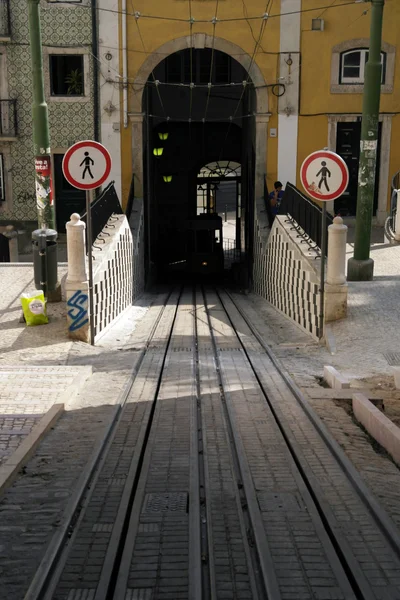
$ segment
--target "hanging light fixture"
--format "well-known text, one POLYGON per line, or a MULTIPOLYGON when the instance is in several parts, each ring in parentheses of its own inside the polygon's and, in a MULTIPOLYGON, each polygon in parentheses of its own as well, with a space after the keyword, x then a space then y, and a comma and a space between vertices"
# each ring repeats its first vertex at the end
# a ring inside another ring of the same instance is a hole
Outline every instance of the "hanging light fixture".
POLYGON ((153 149, 153 153, 155 157, 159 157, 162 156, 164 149, 163 147, 158 147, 160 148, 155 148, 153 149))
POLYGON ((167 132, 160 132, 158 133, 159 139, 164 141, 168 139, 169 135, 169 133, 167 132))
POLYGON ((172 175, 163 175, 163 179, 165 183, 171 183, 172 179, 172 175))

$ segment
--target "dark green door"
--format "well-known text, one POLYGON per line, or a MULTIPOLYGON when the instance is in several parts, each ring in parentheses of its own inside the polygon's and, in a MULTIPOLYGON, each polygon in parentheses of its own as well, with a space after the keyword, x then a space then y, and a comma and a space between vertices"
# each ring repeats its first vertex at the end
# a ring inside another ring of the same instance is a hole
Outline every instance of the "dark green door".
POLYGON ((63 233, 65 232, 65 224, 70 220, 71 214, 76 213, 83 215, 85 211, 85 192, 77 189, 70 185, 65 178, 62 171, 62 164, 63 154, 54 154, 54 165, 56 218, 58 232, 63 233))
MULTIPOLYGON (((337 122, 337 139, 336 152, 343 158, 347 165, 349 172, 349 184, 347 189, 343 195, 335 201, 334 208, 336 215, 347 216, 355 216, 356 214, 358 183, 358 175, 360 151, 361 121, 354 122, 337 122)), ((382 123, 379 123, 379 131, 376 175, 373 213, 375 216, 378 202, 379 178, 381 127, 382 123)))

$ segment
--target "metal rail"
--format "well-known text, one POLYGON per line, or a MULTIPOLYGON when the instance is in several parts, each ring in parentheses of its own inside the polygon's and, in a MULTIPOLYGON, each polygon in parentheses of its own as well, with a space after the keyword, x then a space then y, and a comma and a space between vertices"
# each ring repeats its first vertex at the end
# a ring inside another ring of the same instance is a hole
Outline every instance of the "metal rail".
POLYGON ((113 440, 122 416, 124 407, 141 366, 159 325, 173 292, 172 288, 166 298, 164 304, 160 309, 143 348, 124 388, 121 392, 111 420, 98 445, 94 451, 79 479, 74 492, 67 506, 59 528, 53 537, 30 585, 23 600, 40 600, 51 597, 66 560, 66 546, 70 547, 73 540, 70 532, 78 530, 88 503, 88 499, 103 466, 107 452, 113 440), (85 496, 89 491, 89 495, 85 496))
MULTIPOLYGON (((351 462, 317 415, 310 406, 302 393, 244 312, 229 292, 225 290, 227 296, 258 342, 265 351, 277 371, 311 422, 329 450, 338 463, 359 498, 367 508, 384 537, 399 559, 400 557, 400 534, 397 527, 374 497, 351 462)), ((247 348, 238 332, 221 296, 219 295, 221 302, 236 333, 270 408, 311 495, 333 545, 352 586, 357 598, 376 598, 364 575, 357 567, 351 557, 351 552, 345 539, 337 529, 335 520, 326 504, 323 493, 311 471, 306 469, 300 464, 299 457, 302 453, 295 440, 290 430, 290 426, 284 420, 270 401, 260 378, 260 372, 254 365, 249 355, 247 348)))

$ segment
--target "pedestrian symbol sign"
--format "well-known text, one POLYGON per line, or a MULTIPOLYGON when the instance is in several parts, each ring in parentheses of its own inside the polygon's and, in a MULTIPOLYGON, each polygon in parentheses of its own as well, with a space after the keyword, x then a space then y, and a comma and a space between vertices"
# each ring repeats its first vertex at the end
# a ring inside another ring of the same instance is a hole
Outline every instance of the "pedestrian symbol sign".
POLYGON ((106 181, 110 174, 111 168, 111 158, 107 149, 100 143, 93 141, 82 141, 75 144, 68 149, 63 159, 62 166, 64 175, 68 182, 74 187, 84 190, 92 190, 100 186, 106 181))
POLYGON ((304 161, 301 167, 300 174, 301 183, 308 195, 312 198, 321 201, 327 201, 334 200, 342 195, 348 187, 349 179, 349 174, 347 166, 343 159, 335 153, 330 151, 318 151, 309 155, 304 161))

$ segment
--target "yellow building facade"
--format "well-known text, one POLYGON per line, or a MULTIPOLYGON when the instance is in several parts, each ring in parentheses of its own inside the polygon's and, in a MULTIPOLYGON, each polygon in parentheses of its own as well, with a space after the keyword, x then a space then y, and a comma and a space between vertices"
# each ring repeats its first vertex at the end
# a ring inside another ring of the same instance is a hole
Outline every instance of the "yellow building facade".
MULTIPOLYGON (((146 87, 151 87, 158 96, 159 111, 166 93, 179 95, 179 84, 174 71, 174 84, 161 80, 160 64, 176 53, 203 51, 227 54, 235 64, 241 65, 248 88, 238 80, 225 83, 235 84, 239 92, 254 87, 253 98, 241 112, 241 123, 252 120, 254 127, 253 145, 254 157, 254 193, 260 197, 264 192, 264 176, 270 191, 275 180, 281 180, 284 185, 289 181, 300 187, 299 172, 302 162, 309 153, 324 148, 336 151, 344 157, 349 167, 352 187, 349 196, 330 209, 348 216, 355 214, 361 112, 362 108, 363 76, 369 41, 371 6, 368 2, 349 2, 326 0, 276 0, 268 2, 262 0, 135 0, 134 4, 119 0, 119 72, 124 83, 120 92, 121 125, 120 129, 122 198, 125 205, 134 181, 135 196, 141 196, 146 185, 146 132, 149 109, 146 105, 146 87)), ((400 16, 400 2, 386 2, 384 16, 382 54, 383 70, 380 123, 379 162, 374 213, 376 222, 382 224, 386 217, 389 203, 391 178, 400 168, 400 147, 398 142, 400 131, 400 62, 397 56, 400 16)), ((201 86, 190 87, 192 72, 185 83, 192 103, 201 86)), ((234 110, 220 115, 222 124, 236 123, 234 110)), ((165 113, 152 116, 158 117, 157 124, 172 123, 175 116, 165 113)), ((193 123, 189 109, 181 110, 181 122, 193 123)), ((217 113, 210 122, 219 123, 217 113)), ((203 117, 197 121, 208 121, 203 117)))

